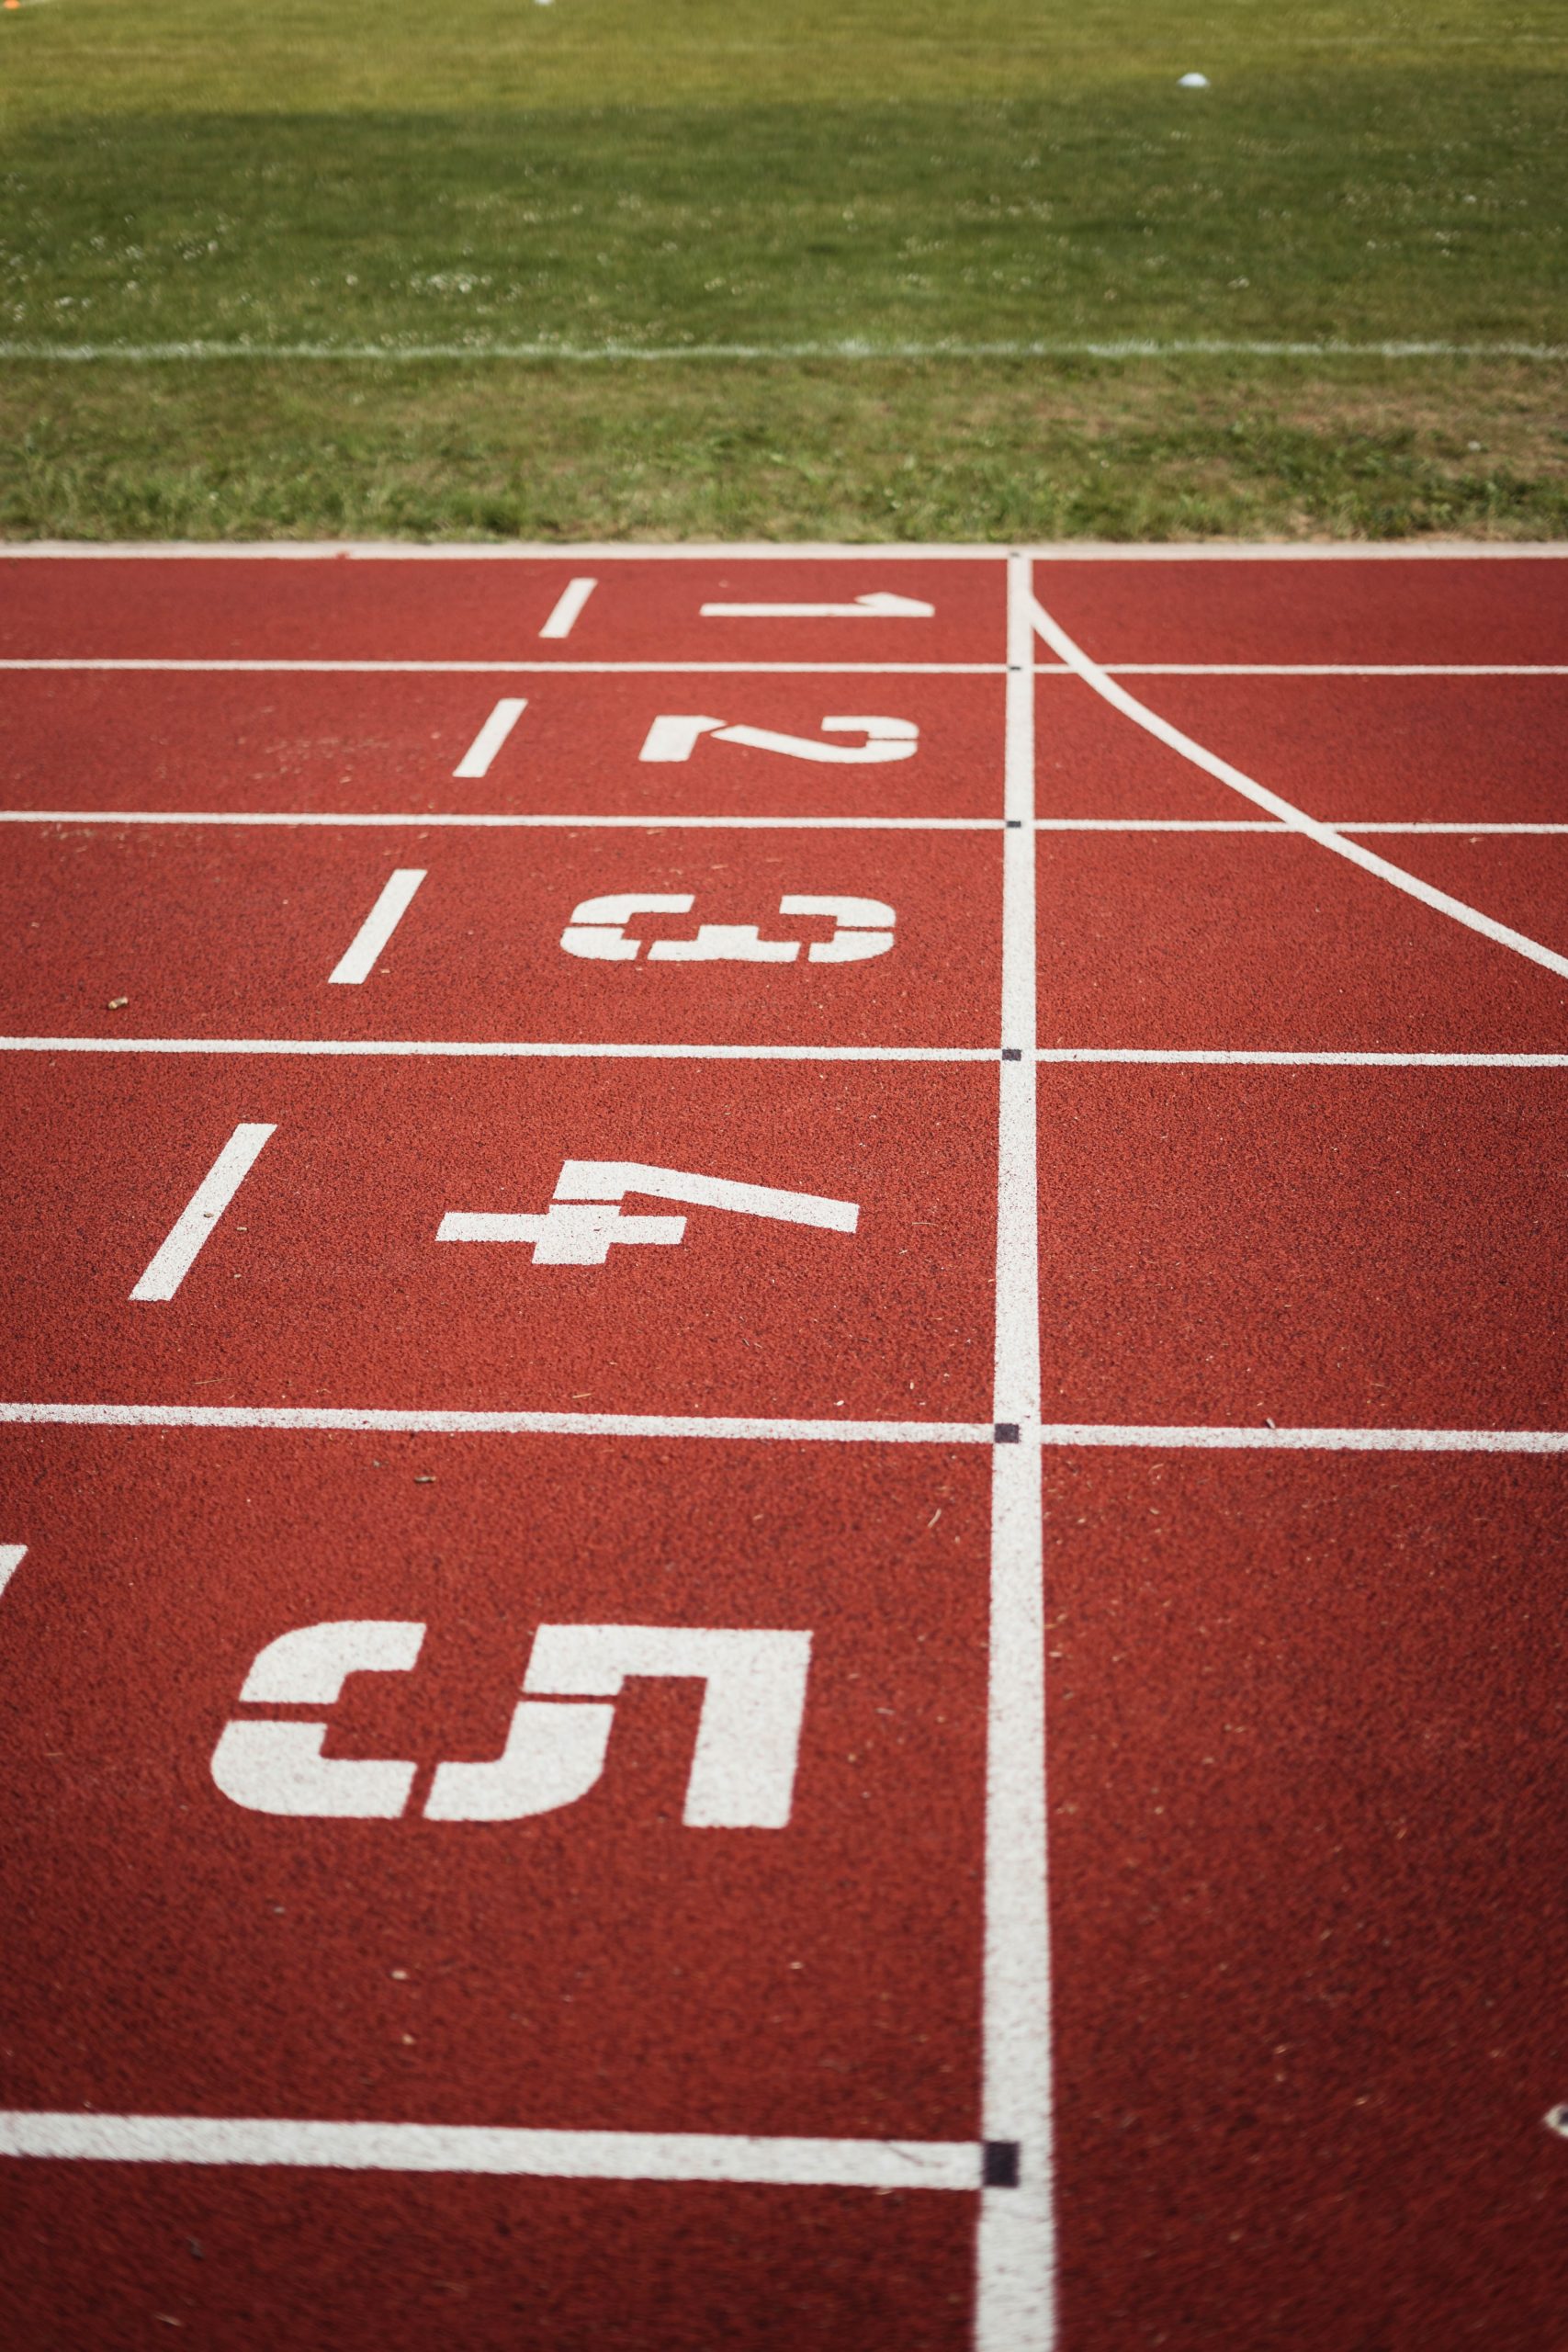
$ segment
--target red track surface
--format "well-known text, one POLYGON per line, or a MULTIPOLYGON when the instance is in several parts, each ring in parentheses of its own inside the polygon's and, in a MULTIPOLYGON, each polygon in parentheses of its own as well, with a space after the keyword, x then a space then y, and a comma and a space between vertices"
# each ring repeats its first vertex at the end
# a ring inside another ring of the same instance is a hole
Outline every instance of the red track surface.
MULTIPOLYGON (((190 2341, 225 2352, 1548 2352, 1568 2294, 1564 1888, 1568 978, 1279 825, 1040 651, 1030 683, 1022 564, 845 555, 17 558, 0 562, 1 933, 5 1396, 37 1408, 0 1425, 0 2311, 28 2352, 190 2341), (811 1637, 781 1818, 760 1800, 782 1687, 749 1667, 720 1823, 694 1812, 718 1670, 630 1666, 623 1688, 545 1679, 546 1630, 811 1637), (609 1720, 598 1777, 504 1816, 441 1817, 443 1773, 503 1757, 526 1671, 533 1739, 609 1720), (553 1265, 526 1238, 436 1242, 449 1213, 564 1223, 611 1194, 685 1233, 553 1265), (358 1657, 333 1694, 241 1692, 281 1636, 343 1625, 422 1632, 417 1659, 358 1657), (844 713, 912 724, 913 756, 834 761, 703 730, 682 759, 644 757, 656 718, 685 714, 841 749, 844 713), (214 1757, 236 1723, 283 1747, 324 1724, 301 1810, 263 1810, 214 1757), (626 916, 629 956, 562 946, 583 901, 654 894, 694 904, 626 916), (838 603, 892 593, 930 616, 705 618, 704 602, 838 603), (791 895, 890 907, 892 945, 839 962, 808 952, 882 917, 783 912, 791 895), (358 979, 333 978, 394 874, 423 876, 358 979), (271 1129, 199 1233, 186 1206, 231 1136, 271 1129), (649 956, 706 926, 797 948, 788 960, 649 956), (1050 2045, 1033 1716, 1049 1683, 1050 2045), (568 1183, 572 1160, 686 1173, 685 1193, 568 1183), (407 1802, 330 1810, 387 1758, 407 1766, 407 1802), (526 702, 480 775, 453 775, 503 699, 526 702), (727 1214, 689 1180, 770 1188, 775 1214, 727 1214), (598 580, 566 639, 539 635, 570 580, 598 580), (380 2127, 370 2143, 256 2138, 314 2125, 380 2127), (193 1238, 172 1288, 152 1280, 184 1223, 193 1238)), ((1034 595, 1146 707, 1303 811, 1561 959, 1568 956, 1568 559, 1126 559, 1034 561, 1034 595)))

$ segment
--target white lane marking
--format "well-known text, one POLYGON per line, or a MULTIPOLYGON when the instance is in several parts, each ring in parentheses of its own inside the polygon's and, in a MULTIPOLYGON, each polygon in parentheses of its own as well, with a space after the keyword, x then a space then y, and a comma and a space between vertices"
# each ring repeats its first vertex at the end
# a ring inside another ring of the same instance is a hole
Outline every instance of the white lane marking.
MULTIPOLYGON (((486 1041, 92 1038, 39 1036, 0 1038, 0 1052, 254 1055, 259 1057, 646 1059, 871 1063, 995 1063, 1000 1058, 998 1048, 808 1046, 486 1041)), ((1035 1057, 1042 1062, 1318 1066, 1479 1069, 1568 1068, 1568 1052, 1513 1052, 1111 1047, 1040 1047, 1035 1057)))
POLYGON ((1003 830, 1001 817, 845 817, 558 814, 389 813, 99 810, 0 810, 0 822, 102 825, 155 824, 350 828, 604 829, 656 832, 678 830, 954 831, 1003 830))
MULTIPOLYGON (((208 673, 478 675, 723 674, 982 676, 1000 675, 1004 665, 993 662, 873 662, 581 661, 423 661, 302 659, 145 658, 88 657, 23 657, 0 659, 0 672, 208 673)), ((1038 665, 1047 675, 1061 665, 1038 665)), ((16 551, 0 548, 0 563, 16 551)))
POLYGON ((138 1405, 96 1403, 0 1402, 0 1425, 232 1429, 445 1435, 616 1436, 754 1442, 953 1444, 994 1442, 993 1422, 775 1419, 759 1418, 541 1412, 138 1405))
POLYGON ((241 1123, 235 1129, 130 1295, 133 1301, 167 1301, 173 1297, 276 1126, 270 1124, 241 1123))
POLYGON ((772 1060, 808 1062, 996 1062, 999 1057, 996 1047, 969 1048, 648 1044, 496 1041, 191 1039, 45 1037, 0 1037, 0 1051, 274 1055, 314 1057, 406 1057, 525 1058, 772 1060))
MULTIPOLYGON (((378 1434, 623 1437, 747 1442, 949 1444, 996 1442, 994 1422, 932 1422, 793 1420, 723 1417, 359 1408, 232 1407, 0 1401, 0 1425, 255 1430, 378 1434)), ((1036 1427, 1035 1439, 1047 1446, 1481 1453, 1568 1454, 1568 1430, 1540 1430, 1365 1427, 1045 1423, 1036 1427)))
MULTIPOLYGON (((1259 833, 1288 836, 1299 830, 1277 820, 1071 818, 1035 818, 1036 831, 1085 831, 1259 833)), ((1438 835, 1543 835, 1568 834, 1568 823, 1475 820, 1469 822, 1424 820, 1396 821, 1324 820, 1330 831, 1355 835, 1375 834, 1438 835)))
MULTIPOLYGON (((998 570, 1008 560, 994 543, 931 542, 583 542, 434 543, 379 539, 367 541, 101 542, 40 540, 6 544, 0 560, 319 561, 346 558, 359 562, 513 563, 524 562, 684 563, 708 558, 771 562, 806 558, 849 563, 888 561, 962 562, 998 570)), ((1036 561, 1385 561, 1562 560, 1568 556, 1568 541, 1253 542, 1222 539, 1211 541, 1033 543, 1021 551, 1036 561)))
POLYGON ((328 978, 331 984, 361 984, 368 978, 377 957, 386 946, 426 876, 426 869, 395 869, 351 943, 328 978))
POLYGON ((540 639, 563 639, 569 636, 597 585, 597 580, 592 577, 580 577, 570 580, 539 631, 540 639))
POLYGON ((498 700, 467 752, 453 772, 455 780, 476 780, 487 775, 493 762, 527 707, 525 697, 508 697, 498 700))
POLYGON ((0 1544, 0 1595, 3 1595, 8 1584, 26 1555, 28 1547, 25 1544, 0 1544))
POLYGON ((1134 697, 1086 653, 1036 599, 1032 608, 1036 628, 1055 651, 1122 715, 1204 771, 1310 839, 1440 914, 1558 975, 1568 978, 1568 958, 1517 932, 1383 859, 1269 789, 1206 748, 1134 697))
POLYGON ((278 2165, 332 2169, 466 2173, 567 2178, 733 2182, 791 2186, 975 2190, 979 2181, 982 2150, 976 2142, 801 2139, 718 2134, 555 2131, 521 2128, 0 2110, 0 2156, 119 2162, 278 2165))
POLYGON ((624 961, 636 960, 641 942, 626 937, 626 927, 638 913, 687 914, 695 903, 694 893, 655 893, 645 894, 625 893, 593 897, 580 902, 574 909, 558 943, 564 951, 584 959, 624 961))
POLYGON ((983 2189, 977 2243, 976 2352, 1047 2352, 1055 2340, 1052 2108, 1041 1451, 1033 1440, 1040 1415, 1038 1225, 1036 1137, 1033 661, 1031 570, 1026 557, 1009 561, 1005 796, 1001 1025, 1004 1044, 1021 1057, 1000 1065, 994 1412, 998 1428, 1013 1425, 1021 1442, 997 1443, 993 1455, 986 1826, 982 2127, 987 2139, 1019 2143, 1018 2186, 983 2189))
POLYGON ((700 606, 701 616, 729 618, 889 618, 934 617, 934 607, 925 601, 889 592, 869 592, 845 603, 707 603, 700 606))
MULTIPOLYGON (((423 360, 603 365, 724 361, 829 360, 869 365, 885 361, 1058 358, 1141 359, 1208 355, 1265 357, 1510 358, 1547 361, 1568 359, 1568 345, 1503 339, 1477 342, 1394 339, 1265 340, 1224 338, 1122 338, 1109 340, 871 341, 844 338, 787 343, 585 344, 543 341, 402 344, 387 343, 174 341, 144 344, 0 341, 0 360, 51 364, 148 364, 222 361, 304 361, 401 365, 423 360)), ((772 550, 776 558, 795 551, 782 543, 772 550)))
POLYGON ((1154 1425, 1043 1424, 1038 1435, 1044 1445, 1064 1448, 1077 1446, 1213 1450, 1261 1450, 1446 1453, 1568 1454, 1568 1431, 1442 1429, 1223 1425, 1154 1425))
POLYGON ((1145 663, 1116 662, 1100 665, 1111 675, 1333 677, 1337 676, 1400 677, 1516 677, 1568 675, 1568 665, 1531 663, 1320 663, 1300 662, 1240 663, 1145 663))
POLYGON ((1039 1049, 1036 1057, 1041 1063, 1083 1063, 1173 1065, 1494 1069, 1568 1068, 1568 1053, 1405 1052, 1377 1050, 1280 1050, 1269 1049, 1058 1047, 1039 1049))

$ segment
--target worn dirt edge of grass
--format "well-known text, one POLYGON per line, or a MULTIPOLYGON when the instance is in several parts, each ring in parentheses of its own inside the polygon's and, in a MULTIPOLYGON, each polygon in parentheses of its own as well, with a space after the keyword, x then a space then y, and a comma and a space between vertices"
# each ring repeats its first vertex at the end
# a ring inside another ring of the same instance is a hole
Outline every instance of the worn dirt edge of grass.
POLYGON ((378 369, 248 362, 131 370, 113 363, 69 372, 16 362, 0 370, 0 536, 101 539, 300 537, 926 539, 1548 537, 1568 536, 1568 429, 1559 370, 1526 362, 1188 359, 1174 361, 694 364, 651 382, 546 365, 412 363, 378 369))

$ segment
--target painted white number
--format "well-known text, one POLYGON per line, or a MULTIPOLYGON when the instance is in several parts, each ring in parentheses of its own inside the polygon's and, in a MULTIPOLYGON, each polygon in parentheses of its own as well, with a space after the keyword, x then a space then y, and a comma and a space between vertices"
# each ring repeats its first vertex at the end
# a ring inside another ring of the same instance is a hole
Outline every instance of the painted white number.
POLYGON ((823 763, 878 763, 911 758, 918 749, 919 730, 915 722, 883 716, 828 716, 820 723, 823 733, 863 734, 867 740, 860 745, 837 744, 746 725, 729 725, 720 718, 699 715, 662 715, 653 720, 638 757, 645 762, 667 763, 689 761, 699 741, 708 735, 718 741, 823 763))
MULTIPOLYGON (((688 914, 696 901, 691 893, 594 897, 577 905, 561 937, 561 947, 570 955, 591 960, 634 961, 644 943, 626 934, 626 926, 639 914, 688 914)), ((894 944, 895 910, 883 902, 864 898, 793 894, 780 899, 781 915, 832 920, 837 927, 831 939, 809 944, 807 960, 820 964, 864 960, 888 952, 894 944)), ((657 939, 648 946, 649 962, 693 962, 729 960, 784 964, 798 960, 803 942, 761 939, 758 926, 702 923, 691 939, 657 939)))
MULTIPOLYGON (((424 1812, 430 1820, 513 1821, 559 1809, 583 1797, 603 1776, 616 1700, 627 1677, 700 1678, 705 1689, 682 1817, 688 1826, 782 1828, 790 1818, 809 1665, 810 1632, 548 1623, 538 1628, 502 1753, 491 1762, 439 1764, 424 1812)), ((390 1818, 405 1812, 416 1770, 412 1763, 321 1758, 327 1724, 240 1718, 226 1724, 211 1760, 214 1780, 223 1794, 250 1810, 293 1816, 390 1818)), ((417 1659, 426 1628, 417 1622, 348 1621, 297 1629, 270 1643, 256 1657, 240 1694, 242 1703, 334 1703, 352 1671, 408 1671, 417 1659)))
POLYGON ((618 1204, 629 1192, 686 1204, 848 1233, 857 1230, 858 1204, 784 1191, 647 1164, 568 1160, 562 1166, 551 1204, 543 1214, 449 1212, 443 1216, 435 1237, 438 1241, 533 1242, 533 1264, 605 1264, 611 1248, 618 1244, 679 1245, 685 1234, 686 1218, 624 1214, 618 1204))
POLYGON ((785 618, 897 618, 933 617, 934 607, 928 603, 888 591, 865 593, 846 603, 711 603, 701 605, 701 616, 728 618, 751 617, 785 618))
MULTIPOLYGON (((212 1777, 225 1795, 251 1810, 290 1816, 396 1817, 406 1806, 417 1767, 402 1760, 325 1759, 321 1753, 329 1727, 325 1722, 236 1719, 225 1725, 212 1758, 212 1777)), ((320 1624, 287 1633, 264 1647, 254 1662, 240 1693, 242 1702, 334 1704, 349 1675, 363 1671, 408 1671, 418 1659, 425 1627, 417 1622, 345 1621, 320 1624)))

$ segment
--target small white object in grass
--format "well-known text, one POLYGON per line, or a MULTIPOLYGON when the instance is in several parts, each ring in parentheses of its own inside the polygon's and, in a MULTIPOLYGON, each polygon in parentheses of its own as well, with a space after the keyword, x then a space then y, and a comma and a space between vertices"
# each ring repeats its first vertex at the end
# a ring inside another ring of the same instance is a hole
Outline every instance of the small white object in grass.
POLYGON ((1207 88, 1211 86, 1208 78, 1201 73, 1190 72, 1179 77, 1179 87, 1192 89, 1207 88))

